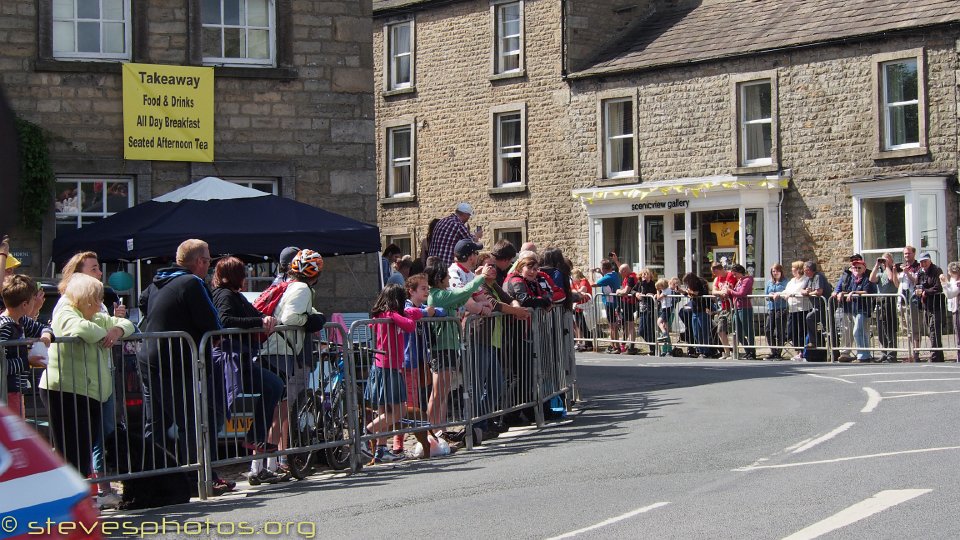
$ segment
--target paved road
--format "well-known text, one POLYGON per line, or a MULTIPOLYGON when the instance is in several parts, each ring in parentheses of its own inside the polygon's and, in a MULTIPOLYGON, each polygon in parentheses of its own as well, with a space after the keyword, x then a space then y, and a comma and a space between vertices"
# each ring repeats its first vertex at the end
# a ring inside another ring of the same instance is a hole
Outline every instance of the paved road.
POLYGON ((583 354, 578 365, 584 403, 564 423, 513 436, 476 451, 428 461, 377 467, 353 476, 319 477, 208 502, 126 516, 131 523, 154 520, 211 522, 211 531, 229 532, 228 522, 246 522, 264 537, 388 538, 407 535, 470 538, 547 538, 569 535, 585 538, 870 538, 960 538, 960 414, 960 366, 953 364, 839 365, 669 360, 583 354), (278 524, 288 522, 295 523, 279 535, 278 524))

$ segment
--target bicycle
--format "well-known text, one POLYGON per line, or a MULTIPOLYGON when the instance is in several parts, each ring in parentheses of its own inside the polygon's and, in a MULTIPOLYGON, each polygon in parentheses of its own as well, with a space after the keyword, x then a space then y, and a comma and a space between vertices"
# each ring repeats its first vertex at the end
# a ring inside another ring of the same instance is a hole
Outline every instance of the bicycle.
MULTIPOLYGON (((344 444, 323 449, 322 458, 331 469, 344 470, 350 466, 351 452, 350 444, 351 438, 348 419, 347 388, 343 346, 335 343, 320 342, 320 353, 321 378, 317 389, 308 389, 301 392, 290 409, 291 445, 297 447, 315 446, 327 442, 344 441, 344 444)), ((288 465, 293 476, 301 480, 312 473, 315 465, 321 458, 321 451, 314 449, 288 455, 288 465)), ((354 391, 362 397, 362 384, 358 382, 354 391)))

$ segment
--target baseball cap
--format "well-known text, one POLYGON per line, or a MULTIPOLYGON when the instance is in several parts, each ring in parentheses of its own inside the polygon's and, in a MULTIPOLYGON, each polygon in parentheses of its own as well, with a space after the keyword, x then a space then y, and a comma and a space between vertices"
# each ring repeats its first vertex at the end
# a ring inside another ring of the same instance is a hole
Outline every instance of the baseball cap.
POLYGON ((858 261, 862 263, 864 259, 863 258, 861 254, 857 253, 855 253, 849 257, 849 262, 853 263, 858 261))
POLYGON ((477 252, 483 249, 483 245, 475 242, 469 239, 461 239, 455 246, 454 253, 457 258, 465 259, 475 252, 477 252))
POLYGON ((280 254, 279 259, 279 263, 282 265, 289 265, 292 261, 295 256, 300 250, 300 248, 291 246, 283 249, 280 254))
POLYGON ((13 269, 21 266, 21 261, 15 257, 11 254, 8 254, 6 260, 5 269, 13 269))
POLYGON ((918 261, 928 260, 932 260, 931 254, 928 252, 924 252, 918 259, 918 261))
POLYGON ((456 211, 462 213, 469 215, 473 215, 473 209, 471 205, 466 202, 460 202, 456 208, 456 211))

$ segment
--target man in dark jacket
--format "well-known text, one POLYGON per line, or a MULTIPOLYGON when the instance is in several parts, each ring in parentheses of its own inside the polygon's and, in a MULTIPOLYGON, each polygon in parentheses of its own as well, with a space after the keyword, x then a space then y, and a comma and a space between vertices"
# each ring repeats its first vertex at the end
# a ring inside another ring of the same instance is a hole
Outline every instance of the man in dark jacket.
POLYGON ((942 338, 942 333, 946 307, 940 276, 944 272, 932 262, 930 252, 924 252, 919 259, 921 269, 917 276, 916 292, 928 331, 932 350, 930 362, 944 362, 942 338))
MULTIPOLYGON (((179 464, 197 463, 197 420, 201 411, 194 405, 194 382, 191 347, 181 338, 146 338, 139 354, 145 413, 145 436, 167 448, 172 448, 166 441, 176 439, 176 455, 179 464)), ((220 329, 219 315, 212 302, 210 292, 203 278, 208 272, 211 260, 208 245, 200 239, 185 240, 178 248, 176 257, 177 265, 159 270, 152 283, 140 296, 140 308, 144 318, 141 326, 142 332, 186 332, 197 346, 205 332, 220 329)), ((212 373, 210 360, 208 355, 204 358, 208 374, 212 373)), ((210 441, 215 441, 215 429, 209 429, 210 441)), ((214 412, 214 407, 209 402, 207 411, 214 412)), ((210 425, 216 425, 215 418, 210 418, 210 425)), ((205 391, 207 398, 211 399, 211 392, 205 391)))

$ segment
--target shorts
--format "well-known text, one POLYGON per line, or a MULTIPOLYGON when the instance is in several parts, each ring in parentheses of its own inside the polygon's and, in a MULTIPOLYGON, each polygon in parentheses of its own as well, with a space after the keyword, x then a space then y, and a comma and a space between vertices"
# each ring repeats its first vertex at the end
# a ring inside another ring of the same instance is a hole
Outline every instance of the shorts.
POLYGON ((284 383, 284 392, 281 399, 286 399, 290 396, 295 399, 302 392, 306 390, 308 386, 309 372, 305 369, 297 365, 297 357, 294 355, 265 355, 260 357, 256 360, 261 363, 263 367, 279 376, 284 383))
POLYGON ((672 321, 672 317, 673 313, 672 308, 663 308, 659 310, 658 319, 664 321, 665 324, 670 325, 672 321))
POLYGON ((718 332, 725 334, 729 334, 731 330, 730 327, 730 312, 725 310, 715 314, 713 320, 718 332))
POLYGON ((456 350, 435 350, 430 360, 430 368, 433 373, 438 373, 445 370, 449 371, 450 370, 456 369, 458 362, 458 355, 456 350))
POLYGON ((620 317, 618 307, 619 307, 616 303, 610 302, 605 305, 606 318, 609 324, 620 324, 620 317))
POLYGON ((623 322, 632 322, 635 318, 635 313, 638 306, 634 303, 629 303, 623 302, 620 307, 620 311, 623 322))
POLYGON ((406 382, 403 374, 400 370, 373 366, 370 370, 364 394, 364 400, 376 406, 401 404, 407 401, 406 382))

